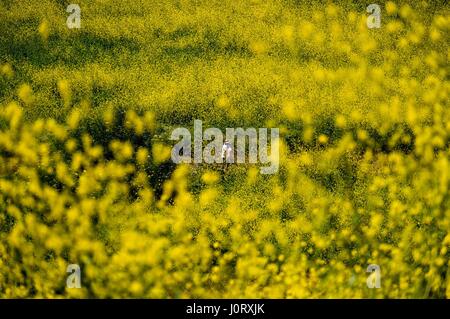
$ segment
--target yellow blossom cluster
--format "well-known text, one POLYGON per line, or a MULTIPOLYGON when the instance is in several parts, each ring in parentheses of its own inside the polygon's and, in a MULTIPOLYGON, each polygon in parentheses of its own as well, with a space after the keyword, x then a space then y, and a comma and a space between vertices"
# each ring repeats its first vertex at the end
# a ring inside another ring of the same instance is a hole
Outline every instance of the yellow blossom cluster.
POLYGON ((65 27, 66 12, 61 3, 48 0, 12 0, 0 5, 0 60, 0 297, 5 298, 349 298, 450 298, 450 159, 449 50, 450 15, 448 5, 423 1, 384 1, 381 6, 381 28, 368 29, 366 7, 351 1, 315 3, 308 1, 197 1, 127 1, 124 7, 116 1, 81 1, 81 30, 70 30, 65 27), (234 164, 225 169, 219 164, 172 164, 170 133, 174 127, 192 127, 193 119, 200 119, 209 127, 276 127, 280 129, 280 169, 276 175, 260 175, 258 164, 234 164), (80 265, 81 289, 66 286, 69 264, 80 265), (381 288, 368 288, 368 265, 380 266, 381 288))

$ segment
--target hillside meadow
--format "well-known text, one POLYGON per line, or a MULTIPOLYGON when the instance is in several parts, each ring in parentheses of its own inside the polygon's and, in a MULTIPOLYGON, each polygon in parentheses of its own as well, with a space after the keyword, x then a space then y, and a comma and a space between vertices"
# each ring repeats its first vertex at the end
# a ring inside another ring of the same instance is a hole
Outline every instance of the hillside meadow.
POLYGON ((0 298, 450 298, 450 160, 449 57, 450 8, 447 1, 377 1, 381 9, 381 28, 368 28, 366 7, 373 1, 234 0, 162 1, 75 0, 81 9, 81 29, 69 29, 66 24, 68 0, 0 0, 0 298), (171 160, 171 131, 178 126, 192 129, 195 118, 203 121, 205 127, 228 128, 280 128, 280 169, 275 175, 261 175, 258 164, 232 164, 226 171, 221 164, 174 164, 171 160), (66 286, 68 264, 80 265, 81 289, 66 286), (381 288, 368 288, 368 265, 380 266, 381 288))

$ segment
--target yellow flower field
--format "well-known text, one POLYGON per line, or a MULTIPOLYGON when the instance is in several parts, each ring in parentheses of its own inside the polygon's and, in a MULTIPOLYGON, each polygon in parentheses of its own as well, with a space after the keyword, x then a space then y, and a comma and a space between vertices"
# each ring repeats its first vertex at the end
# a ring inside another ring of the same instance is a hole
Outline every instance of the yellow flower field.
POLYGON ((381 28, 368 28, 367 2, 353 1, 257 0, 144 1, 76 0, 81 9, 81 29, 66 27, 68 0, 1 0, 0 5, 0 298, 450 298, 450 90, 449 71, 450 7, 446 1, 378 1, 381 11, 381 28), (280 129, 280 169, 275 175, 261 175, 258 164, 231 164, 226 172, 219 164, 174 164, 171 160, 170 132, 177 127, 192 128, 194 119, 201 119, 207 127, 274 127, 280 129), (66 271, 69 264, 80 265, 81 288, 68 288, 66 271), (380 266, 381 288, 368 288, 368 265, 380 266))

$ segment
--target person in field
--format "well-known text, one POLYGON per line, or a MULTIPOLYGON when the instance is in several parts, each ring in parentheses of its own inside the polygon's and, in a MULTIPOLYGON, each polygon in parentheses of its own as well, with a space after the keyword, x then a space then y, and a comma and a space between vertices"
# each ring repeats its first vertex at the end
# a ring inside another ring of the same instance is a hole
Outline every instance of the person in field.
POLYGON ((222 147, 222 161, 224 164, 224 171, 226 171, 227 170, 229 165, 232 161, 232 153, 233 149, 231 143, 227 140, 226 139, 222 147))

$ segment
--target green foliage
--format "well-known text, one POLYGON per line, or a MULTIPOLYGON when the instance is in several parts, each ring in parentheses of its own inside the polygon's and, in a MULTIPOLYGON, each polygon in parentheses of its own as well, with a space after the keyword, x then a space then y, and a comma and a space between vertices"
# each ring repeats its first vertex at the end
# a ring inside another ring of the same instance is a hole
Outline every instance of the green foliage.
POLYGON ((449 150, 450 123, 448 70, 450 14, 446 2, 382 2, 381 29, 367 29, 365 5, 351 0, 340 3, 301 1, 80 1, 82 29, 66 28, 68 0, 3 0, 0 9, 0 297, 39 297, 260 298, 307 298, 328 297, 351 298, 441 298, 450 297, 449 256, 450 241, 449 150), (281 135, 280 171, 272 176, 259 175, 258 165, 232 165, 226 173, 221 165, 175 165, 170 162, 170 132, 177 126, 191 128, 195 119, 201 119, 206 127, 279 127, 281 135), (74 262, 82 266, 82 289, 66 288, 66 266, 74 262), (366 285, 368 264, 380 264, 383 288, 371 290, 366 285))

